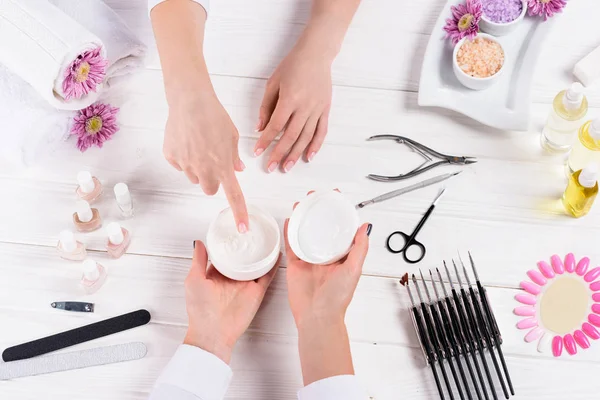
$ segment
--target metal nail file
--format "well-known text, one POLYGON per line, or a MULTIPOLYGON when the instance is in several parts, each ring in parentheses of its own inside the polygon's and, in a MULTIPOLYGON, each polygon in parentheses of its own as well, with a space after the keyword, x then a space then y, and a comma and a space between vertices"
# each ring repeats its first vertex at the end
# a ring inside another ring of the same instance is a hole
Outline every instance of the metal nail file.
POLYGON ((94 303, 78 302, 74 302, 66 301, 64 302, 55 302, 51 303, 51 307, 56 309, 68 311, 79 312, 94 312, 94 303))

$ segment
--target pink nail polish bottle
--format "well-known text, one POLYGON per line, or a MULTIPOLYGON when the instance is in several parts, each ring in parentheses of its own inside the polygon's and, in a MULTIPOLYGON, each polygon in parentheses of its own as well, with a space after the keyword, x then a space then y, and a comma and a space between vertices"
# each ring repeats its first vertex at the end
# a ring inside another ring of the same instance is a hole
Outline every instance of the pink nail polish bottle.
POLYGON ((74 224, 77 230, 81 232, 90 232, 95 230, 101 227, 102 223, 100 215, 96 208, 91 208, 88 202, 84 200, 79 200, 76 205, 76 211, 73 215, 74 224))
POLYGON ((79 185, 76 191, 76 193, 79 199, 92 203, 102 194, 102 186, 100 182, 97 178, 92 176, 88 171, 80 171, 77 176, 77 180, 79 185))
POLYGON ((60 256, 64 259, 75 261, 81 261, 85 259, 87 254, 85 247, 82 243, 76 240, 72 232, 68 230, 65 230, 60 233, 59 240, 57 247, 60 256))
POLYGON ((90 259, 86 259, 82 264, 83 268, 83 274, 81 280, 81 284, 85 291, 89 294, 95 293, 104 283, 107 275, 106 270, 103 266, 90 259))
POLYGON ((118 258, 122 256, 125 252, 130 243, 130 235, 129 231, 121 227, 117 222, 113 222, 107 225, 108 242, 107 243, 107 251, 109 255, 114 258, 118 258))
POLYGON ((134 213, 133 202, 128 187, 125 183, 117 183, 114 187, 114 191, 115 197, 120 213, 122 217, 127 219, 133 217, 134 213))

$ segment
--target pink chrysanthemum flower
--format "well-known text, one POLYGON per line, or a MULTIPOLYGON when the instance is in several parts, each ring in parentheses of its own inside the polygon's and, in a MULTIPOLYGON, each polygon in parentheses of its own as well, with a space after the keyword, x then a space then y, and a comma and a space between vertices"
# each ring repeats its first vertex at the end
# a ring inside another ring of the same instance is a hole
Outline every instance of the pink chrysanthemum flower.
POLYGON ((71 131, 71 135, 75 135, 78 137, 77 146, 80 151, 84 152, 90 147, 94 145, 101 148, 104 142, 112 137, 119 129, 116 120, 116 116, 119 110, 119 107, 114 107, 108 104, 96 103, 78 112, 74 118, 74 122, 71 131))
POLYGON ((99 84, 103 82, 106 73, 106 69, 108 62, 101 54, 101 48, 98 48, 85 52, 77 57, 65 71, 63 83, 63 92, 67 101, 73 98, 79 99, 90 92, 94 92, 99 84))
POLYGON ((451 7, 452 17, 447 19, 444 29, 446 32, 446 38, 450 38, 453 44, 455 45, 462 39, 466 37, 474 39, 479 29, 479 24, 482 14, 482 4, 480 0, 466 0, 465 4, 460 4, 451 7))
POLYGON ((561 12, 566 5, 566 0, 528 0, 528 14, 531 16, 536 15, 543 16, 544 21, 551 17, 555 14, 561 12))

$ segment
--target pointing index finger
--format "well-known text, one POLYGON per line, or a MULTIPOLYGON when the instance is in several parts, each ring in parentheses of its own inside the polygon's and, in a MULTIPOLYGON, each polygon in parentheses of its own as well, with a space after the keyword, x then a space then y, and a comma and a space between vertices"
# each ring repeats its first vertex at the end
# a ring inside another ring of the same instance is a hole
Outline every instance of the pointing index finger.
POLYGON ((249 220, 247 208, 243 193, 236 176, 232 170, 222 182, 224 190, 230 206, 233 212, 236 225, 240 233, 246 233, 249 228, 249 220))

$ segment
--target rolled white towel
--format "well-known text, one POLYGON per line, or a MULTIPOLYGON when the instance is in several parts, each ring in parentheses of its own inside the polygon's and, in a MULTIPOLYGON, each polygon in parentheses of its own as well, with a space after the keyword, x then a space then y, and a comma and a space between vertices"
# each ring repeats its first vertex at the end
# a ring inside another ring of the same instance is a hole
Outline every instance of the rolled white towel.
POLYGON ((0 0, 0 62, 28 83, 45 99, 54 107, 60 109, 75 110, 84 108, 96 101, 102 87, 102 81, 96 85, 95 91, 91 91, 79 98, 71 98, 65 93, 63 84, 66 72, 77 58, 86 52, 97 51, 102 58, 106 58, 106 50, 101 40, 78 22, 68 16, 55 6, 46 0, 0 0))

